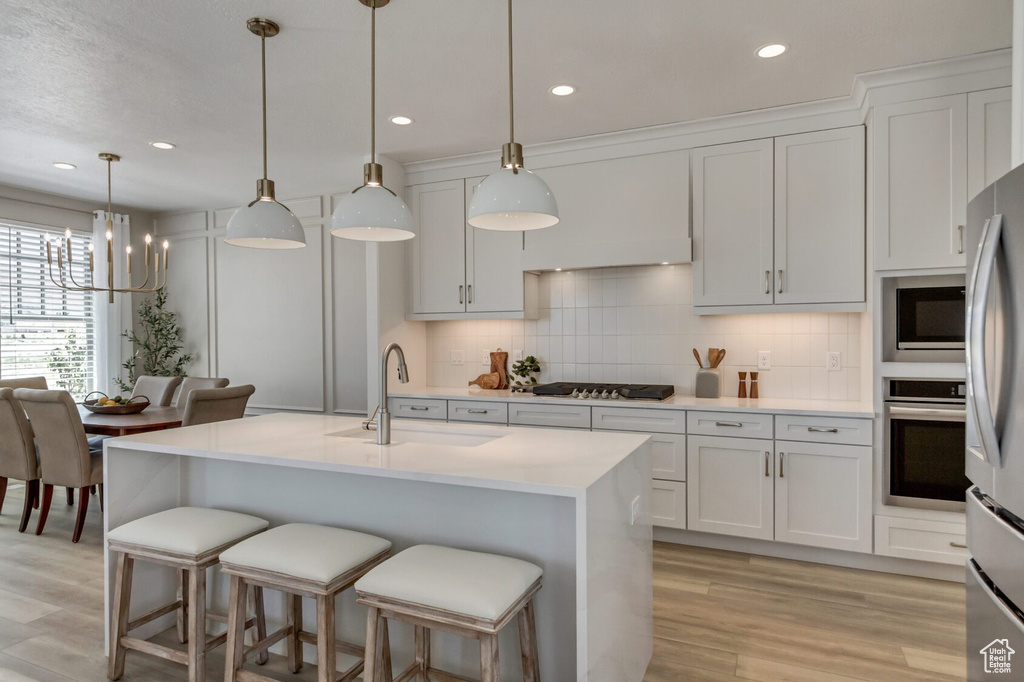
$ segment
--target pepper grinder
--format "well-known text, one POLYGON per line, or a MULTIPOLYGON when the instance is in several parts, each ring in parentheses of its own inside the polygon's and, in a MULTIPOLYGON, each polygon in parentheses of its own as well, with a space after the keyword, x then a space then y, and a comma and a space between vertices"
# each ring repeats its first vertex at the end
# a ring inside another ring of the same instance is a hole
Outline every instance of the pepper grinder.
POLYGON ((746 383, 747 372, 741 371, 737 373, 739 377, 738 398, 747 398, 747 387, 746 383))
POLYGON ((756 399, 759 397, 758 388, 758 376, 759 372, 753 371, 749 373, 751 377, 750 390, 750 399, 756 399))

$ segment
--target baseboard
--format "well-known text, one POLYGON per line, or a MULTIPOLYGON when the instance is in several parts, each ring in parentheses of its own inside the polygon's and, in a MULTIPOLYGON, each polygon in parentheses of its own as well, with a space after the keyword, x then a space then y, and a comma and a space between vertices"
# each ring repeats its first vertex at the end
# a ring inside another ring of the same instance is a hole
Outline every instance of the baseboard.
POLYGON ((822 548, 808 547, 786 543, 690 531, 655 527, 654 532, 654 541, 724 550, 851 568, 963 583, 965 579, 965 566, 943 564, 822 548))

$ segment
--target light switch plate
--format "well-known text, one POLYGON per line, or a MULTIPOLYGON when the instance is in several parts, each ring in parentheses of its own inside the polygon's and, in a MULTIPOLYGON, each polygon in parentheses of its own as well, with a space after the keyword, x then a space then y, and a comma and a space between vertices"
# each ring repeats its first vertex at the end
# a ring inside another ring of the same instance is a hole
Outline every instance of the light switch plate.
POLYGON ((464 351, 460 349, 452 349, 451 352, 450 364, 456 366, 460 366, 464 365, 464 351))
POLYGON ((771 370, 771 351, 757 351, 757 365, 759 370, 771 370))
POLYGON ((481 365, 490 367, 490 352, 492 351, 486 350, 481 351, 481 357, 480 361, 481 365))
POLYGON ((524 357, 524 352, 520 349, 513 351, 513 361, 516 362, 522 361, 524 357))
POLYGON ((841 352, 828 352, 827 357, 827 371, 840 371, 842 368, 841 352))

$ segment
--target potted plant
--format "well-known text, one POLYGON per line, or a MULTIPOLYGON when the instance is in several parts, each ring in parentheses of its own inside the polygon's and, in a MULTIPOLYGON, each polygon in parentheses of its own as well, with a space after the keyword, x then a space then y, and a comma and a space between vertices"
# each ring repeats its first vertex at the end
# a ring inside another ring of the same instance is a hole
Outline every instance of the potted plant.
POLYGON ((539 375, 541 369, 538 361, 536 357, 531 355, 517 362, 513 365, 509 379, 510 389, 514 392, 523 392, 527 387, 536 385, 538 383, 536 375, 539 375))
POLYGON ((134 350, 132 356, 122 363, 122 368, 126 370, 127 378, 116 377, 112 379, 122 392, 129 393, 133 390, 137 376, 186 376, 186 369, 193 359, 193 354, 181 352, 184 346, 180 330, 175 313, 166 309, 167 295, 166 288, 156 292, 155 298, 146 298, 140 306, 138 311, 141 333, 131 330, 124 330, 121 336, 131 342, 134 350), (136 373, 141 366, 141 372, 136 373))

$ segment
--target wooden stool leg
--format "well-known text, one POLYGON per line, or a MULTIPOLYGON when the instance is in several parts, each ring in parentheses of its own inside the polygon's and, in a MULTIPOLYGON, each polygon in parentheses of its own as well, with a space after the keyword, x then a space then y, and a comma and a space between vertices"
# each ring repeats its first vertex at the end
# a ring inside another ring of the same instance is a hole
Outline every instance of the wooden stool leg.
POLYGON ((479 639, 481 664, 481 682, 500 682, 500 677, 498 647, 498 641, 497 634, 481 634, 479 639))
POLYGON ((418 665, 421 676, 424 682, 429 682, 427 674, 430 668, 430 629, 422 626, 415 626, 414 630, 415 636, 415 660, 418 665))
POLYGON ((33 508, 38 505, 39 495, 39 479, 26 482, 26 490, 22 515, 19 527, 19 532, 24 532, 28 526, 33 508))
POLYGON ((246 586, 240 577, 236 575, 231 575, 230 580, 225 669, 224 682, 234 682, 236 672, 242 668, 243 662, 245 626, 246 615, 245 608, 245 599, 246 586))
POLYGON ((316 599, 317 609, 317 646, 318 668, 318 682, 335 682, 337 675, 336 667, 335 630, 335 595, 317 595, 316 599))
POLYGON ((532 598, 519 613, 517 617, 521 649, 522 665, 524 677, 524 682, 539 682, 539 665, 537 649, 536 626, 534 610, 534 602, 532 598))
POLYGON ((286 594, 286 610, 287 624, 291 629, 291 633, 286 640, 289 672, 298 673, 303 669, 303 644, 299 637, 302 630, 302 597, 295 594, 286 594))
POLYGON ((66 500, 68 506, 74 506, 74 489, 70 487, 66 487, 66 500))
MULTIPOLYGON (((256 633, 254 637, 254 643, 260 642, 267 637, 263 587, 257 586, 251 586, 250 591, 252 602, 252 609, 254 617, 256 633)), ((265 650, 258 654, 256 660, 257 664, 262 665, 266 664, 269 659, 269 653, 265 650)))
MULTIPOLYGON (((188 636, 188 682, 205 682, 206 673, 206 568, 189 568, 189 610, 187 622, 188 636)), ((244 610, 244 592, 242 604, 244 610)))
POLYGON ((53 485, 43 483, 43 487, 42 498, 40 506, 40 513, 35 534, 41 535, 47 519, 53 496, 53 485))
POLYGON ((126 650, 121 643, 121 638, 127 634, 128 628, 134 558, 118 552, 110 627, 110 649, 108 659, 108 677, 111 681, 120 679, 124 675, 126 650))
POLYGON ((189 576, 187 569, 181 569, 177 571, 178 575, 178 584, 177 589, 178 599, 182 601, 182 605, 177 612, 177 635, 179 643, 183 644, 188 641, 188 635, 187 622, 189 607, 189 590, 188 586, 189 576))
POLYGON ((379 673, 383 682, 393 682, 394 677, 392 667, 391 652, 389 638, 388 622, 387 618, 381 617, 378 622, 380 630, 379 639, 381 643, 379 649, 380 657, 377 662, 379 673))
POLYGON ((367 610, 367 621, 364 662, 363 677, 364 682, 378 682, 379 672, 377 665, 381 643, 378 638, 379 627, 378 622, 380 615, 379 609, 371 606, 367 610))
POLYGON ((79 542, 84 529, 84 525, 87 514, 90 497, 88 493, 88 487, 82 487, 79 491, 79 503, 77 516, 72 538, 73 543, 79 542))

